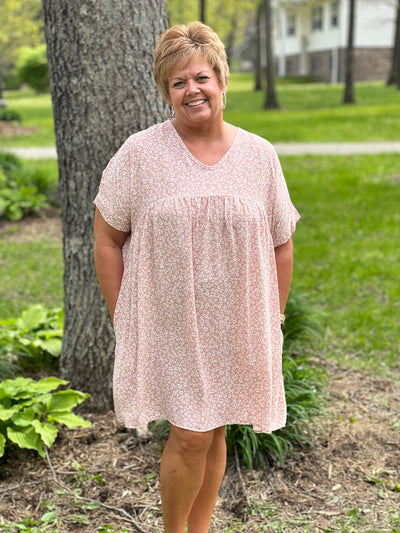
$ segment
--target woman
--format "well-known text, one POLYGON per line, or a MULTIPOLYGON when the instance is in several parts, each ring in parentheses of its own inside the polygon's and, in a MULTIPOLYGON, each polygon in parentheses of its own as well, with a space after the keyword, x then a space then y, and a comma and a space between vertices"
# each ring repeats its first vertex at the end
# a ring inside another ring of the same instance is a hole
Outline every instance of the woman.
POLYGON ((267 141, 223 121, 229 72, 223 44, 209 27, 196 21, 188 26, 175 26, 163 33, 155 49, 154 78, 161 94, 173 111, 173 118, 130 137, 112 159, 104 172, 95 204, 95 262, 101 288, 113 319, 117 342, 114 375, 114 395, 117 418, 128 427, 139 427, 153 420, 164 418, 171 423, 170 435, 162 456, 160 477, 164 525, 166 533, 183 533, 187 523, 189 533, 204 533, 208 531, 219 488, 225 471, 225 424, 252 424, 255 431, 268 433, 285 425, 286 411, 281 365, 282 336, 280 327, 290 286, 292 270, 292 234, 299 216, 291 202, 275 151, 267 141))

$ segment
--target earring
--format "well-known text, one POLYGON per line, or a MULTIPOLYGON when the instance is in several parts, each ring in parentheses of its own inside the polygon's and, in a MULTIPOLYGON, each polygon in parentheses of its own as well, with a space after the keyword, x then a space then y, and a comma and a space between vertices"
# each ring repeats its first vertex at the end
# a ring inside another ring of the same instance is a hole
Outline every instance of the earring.
POLYGON ((175 119, 176 117, 176 115, 175 110, 173 106, 170 106, 170 119, 175 119))
POLYGON ((225 91, 223 94, 222 92, 222 109, 225 109, 226 107, 227 99, 225 91))

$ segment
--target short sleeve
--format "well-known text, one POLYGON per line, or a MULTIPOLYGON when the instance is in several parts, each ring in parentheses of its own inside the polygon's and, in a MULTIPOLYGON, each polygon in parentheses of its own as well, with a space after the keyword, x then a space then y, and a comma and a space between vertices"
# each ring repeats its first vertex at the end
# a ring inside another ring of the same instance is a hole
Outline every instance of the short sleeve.
POLYGON ((132 181, 133 177, 132 156, 130 143, 126 141, 109 162, 102 175, 98 193, 93 201, 107 223, 116 229, 122 231, 131 231, 132 191, 132 181))
POLYGON ((271 167, 272 173, 268 196, 269 214, 269 221, 272 238, 275 247, 282 245, 288 241, 295 230, 297 221, 300 219, 300 215, 291 201, 287 186, 278 157, 271 145, 271 167))

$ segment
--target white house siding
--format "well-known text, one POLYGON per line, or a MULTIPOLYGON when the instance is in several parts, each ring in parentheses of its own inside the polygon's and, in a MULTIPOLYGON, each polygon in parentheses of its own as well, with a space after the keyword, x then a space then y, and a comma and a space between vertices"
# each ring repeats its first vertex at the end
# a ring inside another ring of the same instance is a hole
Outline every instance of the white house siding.
MULTIPOLYGON (((275 51, 278 61, 278 72, 279 76, 290 75, 310 75, 321 81, 334 82, 344 80, 344 70, 345 50, 347 45, 349 0, 339 0, 338 27, 331 27, 331 0, 325 0, 310 2, 299 0, 275 0, 275 51), (312 8, 318 5, 323 7, 322 30, 312 30, 312 8), (288 35, 288 18, 291 12, 296 15, 296 35, 288 35)), ((355 44, 355 80, 386 79, 389 73, 394 35, 397 0, 356 0, 355 44)))

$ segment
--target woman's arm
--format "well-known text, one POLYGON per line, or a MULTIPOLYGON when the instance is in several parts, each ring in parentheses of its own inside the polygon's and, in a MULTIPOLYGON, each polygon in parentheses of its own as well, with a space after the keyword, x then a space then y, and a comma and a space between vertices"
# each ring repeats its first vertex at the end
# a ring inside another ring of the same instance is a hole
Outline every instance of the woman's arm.
POLYGON ((119 293, 123 274, 123 268, 122 247, 129 232, 123 232, 115 229, 106 222, 100 213, 96 208, 94 223, 94 257, 96 272, 100 286, 113 321, 115 308, 119 293))
POLYGON ((277 269, 278 283, 280 303, 280 313, 284 314, 285 309, 289 293, 292 276, 293 264, 293 248, 292 237, 286 243, 275 248, 275 257, 277 269))

